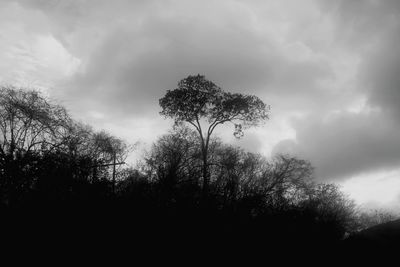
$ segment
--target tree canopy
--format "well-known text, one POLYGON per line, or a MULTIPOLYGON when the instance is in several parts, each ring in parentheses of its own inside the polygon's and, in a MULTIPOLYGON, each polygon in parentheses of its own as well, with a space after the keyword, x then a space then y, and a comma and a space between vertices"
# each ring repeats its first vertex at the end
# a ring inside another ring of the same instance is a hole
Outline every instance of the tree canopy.
POLYGON ((65 109, 59 105, 53 104, 46 100, 39 92, 31 90, 29 91, 20 89, 10 86, 4 86, 0 88, 0 151, 3 155, 12 154, 16 151, 23 151, 28 152, 36 148, 53 148, 61 143, 67 132, 71 121, 65 109))
POLYGON ((189 76, 178 83, 178 87, 173 90, 168 90, 165 96, 159 100, 162 110, 160 114, 166 117, 173 118, 177 124, 186 122, 194 127, 198 133, 201 141, 201 148, 203 159, 203 188, 206 193, 208 185, 208 154, 210 138, 212 134, 217 126, 228 122, 233 123, 235 127, 234 133, 235 137, 239 138, 243 136, 243 130, 249 127, 258 125, 268 119, 270 107, 265 104, 261 99, 253 95, 245 95, 238 93, 232 93, 224 91, 218 86, 211 81, 207 80, 204 75, 189 76), (204 121, 208 124, 204 127, 204 121))
POLYGON ((220 139, 211 135, 216 126, 228 122, 245 127, 261 123, 268 118, 269 108, 258 97, 224 92, 213 83, 198 75, 182 80, 177 89, 169 92, 159 103, 164 107, 162 114, 174 118, 177 124, 169 133, 160 137, 153 145, 140 166, 130 167, 119 165, 118 174, 115 166, 125 160, 131 149, 130 145, 105 131, 94 131, 91 126, 73 121, 62 106, 57 105, 38 92, 22 88, 0 87, 0 215, 6 219, 12 218, 6 232, 13 227, 24 234, 49 232, 52 236, 55 232, 64 232, 75 241, 86 235, 89 228, 94 235, 102 238, 107 233, 124 238, 128 235, 136 242, 141 234, 146 241, 178 240, 187 247, 204 242, 207 246, 201 249, 225 249, 231 253, 232 249, 245 247, 254 255, 254 249, 287 248, 287 243, 297 250, 296 244, 309 250, 305 243, 326 249, 326 245, 335 245, 348 234, 377 223, 393 219, 388 215, 358 215, 353 202, 335 184, 321 184, 314 180, 313 168, 310 162, 287 155, 280 155, 270 159, 234 146, 226 144, 220 139), (21 219, 13 212, 39 215, 29 220, 21 219), (59 222, 53 224, 54 229, 49 231, 50 222, 54 222, 55 212, 60 216, 59 222), (201 127, 208 123, 207 130, 204 134, 201 127), (266 246, 258 247, 261 240, 266 246))
POLYGON ((219 87, 211 81, 207 80, 204 75, 198 75, 194 76, 189 76, 178 83, 178 87, 173 90, 168 90, 166 94, 159 102, 162 108, 161 115, 172 118, 177 122, 187 122, 195 127, 197 131, 201 130, 200 120, 205 118, 209 125, 206 134, 211 134, 217 125, 232 122, 235 126, 235 136, 240 138, 243 134, 243 129, 247 127, 258 125, 268 119, 270 107, 264 103, 261 99, 253 95, 245 95, 238 93, 225 92, 219 87))

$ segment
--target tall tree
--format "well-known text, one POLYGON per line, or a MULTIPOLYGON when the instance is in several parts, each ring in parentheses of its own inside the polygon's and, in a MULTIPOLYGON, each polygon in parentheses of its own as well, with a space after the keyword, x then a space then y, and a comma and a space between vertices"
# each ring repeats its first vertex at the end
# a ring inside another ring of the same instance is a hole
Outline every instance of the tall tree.
POLYGON ((203 166, 203 193, 207 194, 209 185, 208 164, 208 157, 210 138, 216 127, 226 123, 232 123, 235 128, 234 133, 235 137, 239 138, 243 136, 243 130, 249 127, 258 125, 268 119, 269 107, 260 99, 257 96, 226 92, 211 81, 207 80, 204 75, 197 75, 195 76, 189 76, 178 83, 178 87, 173 90, 168 90, 165 96, 158 101, 162 109, 160 114, 174 119, 176 124, 187 123, 194 127, 198 133, 201 143, 201 147, 203 166))

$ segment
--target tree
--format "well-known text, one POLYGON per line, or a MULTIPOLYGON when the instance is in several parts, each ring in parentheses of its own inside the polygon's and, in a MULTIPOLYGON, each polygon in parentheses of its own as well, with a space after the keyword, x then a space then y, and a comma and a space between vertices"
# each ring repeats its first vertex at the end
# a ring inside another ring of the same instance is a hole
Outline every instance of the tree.
POLYGON ((80 123, 73 122, 65 142, 68 150, 70 154, 89 157, 94 161, 93 164, 101 165, 113 163, 114 159, 118 162, 123 162, 127 157, 129 152, 135 148, 135 144, 132 145, 127 143, 123 140, 110 134, 103 130, 96 133, 90 126, 80 123))
MULTIPOLYGON (((128 144, 120 138, 115 137, 104 131, 101 131, 92 135, 92 151, 96 163, 94 167, 95 172, 99 168, 105 167, 112 166, 112 190, 115 194, 116 178, 116 166, 118 165, 125 164, 124 161, 133 147, 128 144)), ((96 179, 95 173, 93 178, 96 179)))
POLYGON ((253 95, 245 95, 238 93, 234 93, 226 92, 212 82, 205 79, 205 76, 199 75, 194 76, 189 76, 178 83, 178 88, 172 90, 168 90, 165 96, 158 101, 162 109, 160 114, 166 117, 173 118, 176 124, 187 123, 194 127, 198 134, 201 142, 201 147, 203 166, 202 170, 203 182, 203 190, 204 196, 208 191, 209 182, 208 167, 208 155, 210 140, 212 134, 217 126, 227 123, 232 123, 235 128, 234 135, 238 138, 243 137, 243 130, 249 127, 258 125, 268 119, 269 107, 260 99, 253 95))
POLYGON ((0 152, 3 157, 12 155, 17 152, 21 152, 28 153, 33 150, 37 149, 51 149, 61 145, 68 131, 71 120, 64 108, 49 101, 37 91, 31 90, 24 90, 13 87, 0 87, 0 152))
POLYGON ((192 130, 186 127, 175 127, 169 133, 160 137, 153 145, 145 160, 146 162, 147 172, 151 180, 166 185, 173 186, 179 183, 184 182, 198 183, 199 179, 199 170, 201 166, 201 158, 196 133, 192 130))
POLYGON ((108 166, 113 166, 113 187, 115 183, 116 171, 115 165, 124 161, 131 147, 122 140, 103 132, 94 132, 91 127, 73 121, 63 107, 54 103, 37 91, 3 85, 0 89, 0 202, 9 204, 15 202, 21 196, 37 187, 38 183, 49 184, 63 183, 67 185, 72 184, 74 180, 86 180, 92 173, 96 177, 94 166, 98 167, 102 172, 108 174, 108 166))
POLYGON ((302 200, 311 188, 313 188, 314 169, 310 162, 292 156, 279 154, 275 156, 271 162, 267 164, 266 170, 263 172, 259 187, 263 190, 265 195, 269 200, 269 204, 274 206, 277 208, 283 208, 287 206, 299 204, 297 203, 302 200))
POLYGON ((315 216, 318 222, 325 227, 331 227, 327 232, 334 236, 332 238, 342 238, 346 233, 350 233, 355 231, 357 227, 356 207, 354 201, 344 194, 336 184, 317 184, 307 192, 307 199, 298 204, 305 210, 311 211, 315 216))
POLYGON ((66 111, 63 107, 52 103, 38 92, 33 90, 26 90, 20 89, 10 86, 4 86, 0 88, 0 193, 4 198, 9 200, 11 195, 17 195, 18 192, 29 190, 32 185, 34 176, 30 172, 33 168, 34 163, 45 153, 51 152, 61 148, 64 144, 69 131, 70 119, 66 111))

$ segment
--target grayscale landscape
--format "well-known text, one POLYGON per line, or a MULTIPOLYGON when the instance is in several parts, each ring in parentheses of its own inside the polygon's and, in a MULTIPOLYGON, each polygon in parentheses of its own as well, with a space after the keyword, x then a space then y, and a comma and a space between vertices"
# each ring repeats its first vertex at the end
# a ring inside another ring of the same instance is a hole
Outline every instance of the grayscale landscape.
POLYGON ((38 241, 46 243, 40 254, 65 253, 62 258, 71 258, 71 250, 96 251, 98 260, 101 250, 134 257, 144 251, 153 255, 167 254, 170 259, 208 259, 214 256, 232 260, 236 257, 268 259, 285 258, 277 255, 301 255, 290 259, 315 259, 319 256, 337 259, 349 256, 365 258, 393 251, 400 245, 400 9, 399 0, 279 0, 223 0, 219 1, 203 0, 0 0, 0 201, 1 235, 12 250, 22 251, 22 247, 39 250, 38 241))

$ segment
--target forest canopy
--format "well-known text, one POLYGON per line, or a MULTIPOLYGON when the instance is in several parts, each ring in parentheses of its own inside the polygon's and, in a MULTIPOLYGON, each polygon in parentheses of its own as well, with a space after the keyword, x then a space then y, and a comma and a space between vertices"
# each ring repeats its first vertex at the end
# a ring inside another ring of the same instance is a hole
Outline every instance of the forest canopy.
POLYGON ((56 212, 62 219, 59 227, 72 231, 70 221, 86 218, 96 230, 111 224, 127 234, 133 234, 130 225, 140 225, 144 233, 163 236, 173 234, 175 238, 185 239, 188 232, 195 234, 198 239, 203 241, 218 240, 228 247, 240 242, 251 242, 267 238, 271 244, 283 244, 290 242, 334 245, 350 234, 393 217, 381 215, 377 221, 370 215, 359 212, 355 204, 334 184, 318 183, 311 162, 289 155, 278 155, 271 159, 225 143, 217 137, 210 134, 216 125, 237 119, 254 125, 268 118, 269 108, 257 97, 226 93, 202 76, 190 76, 179 83, 179 91, 168 91, 165 97, 160 100, 163 115, 173 117, 178 121, 187 121, 188 125, 178 123, 168 132, 158 138, 144 156, 141 164, 134 166, 124 166, 125 159, 132 150, 132 146, 125 141, 104 131, 97 131, 72 119, 64 107, 56 104, 37 91, 9 86, 0 88, 0 212, 4 215, 12 211, 28 211, 44 221, 56 212), (206 144, 196 121, 198 116, 205 116, 210 124, 206 144), (182 97, 188 97, 195 103, 182 107, 182 97), (204 194, 204 166, 206 166, 207 194, 204 194), (124 227, 116 226, 123 221, 124 227), (91 220, 90 215, 100 219, 91 220), (204 148, 207 158, 204 162, 204 148))

